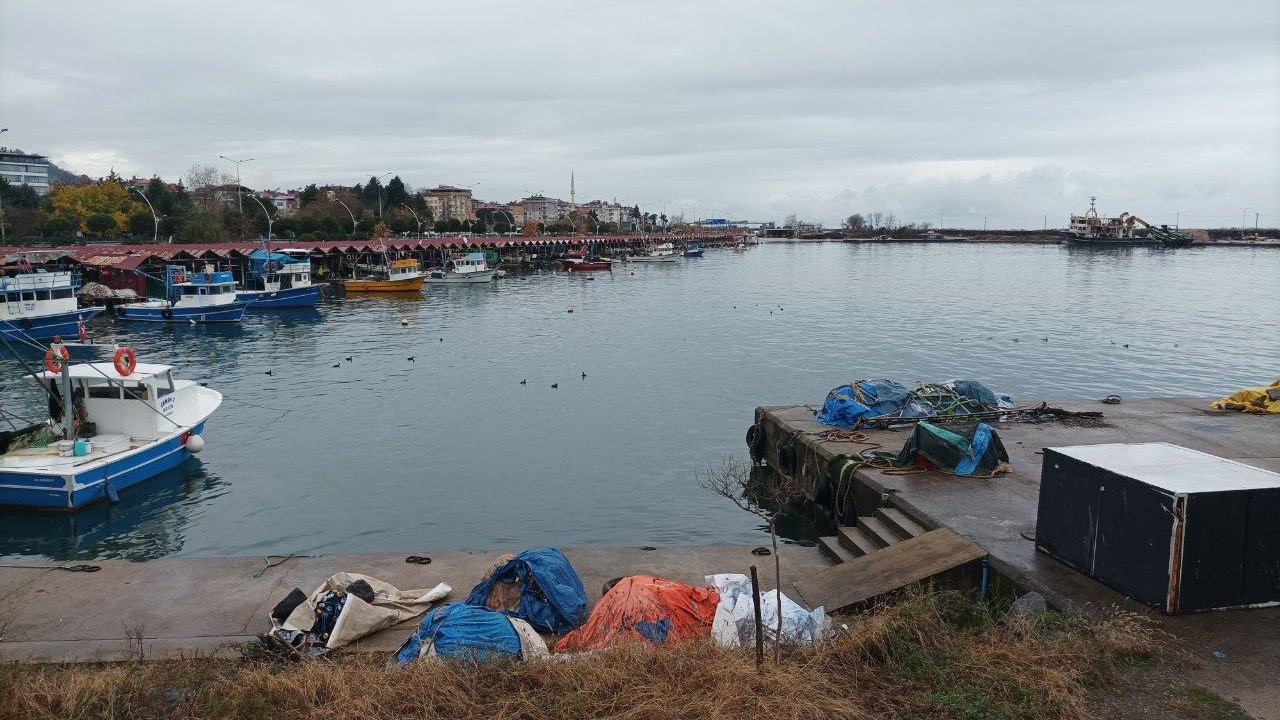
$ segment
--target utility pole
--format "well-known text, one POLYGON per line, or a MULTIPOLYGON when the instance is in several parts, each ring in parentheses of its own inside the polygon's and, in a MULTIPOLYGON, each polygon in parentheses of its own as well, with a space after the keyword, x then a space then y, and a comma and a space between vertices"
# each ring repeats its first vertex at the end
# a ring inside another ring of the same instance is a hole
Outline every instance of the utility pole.
POLYGON ((153 217, 155 228, 153 236, 153 244, 158 244, 158 230, 159 216, 157 215, 153 206, 146 194, 134 186, 132 189, 142 197, 148 206, 153 217))

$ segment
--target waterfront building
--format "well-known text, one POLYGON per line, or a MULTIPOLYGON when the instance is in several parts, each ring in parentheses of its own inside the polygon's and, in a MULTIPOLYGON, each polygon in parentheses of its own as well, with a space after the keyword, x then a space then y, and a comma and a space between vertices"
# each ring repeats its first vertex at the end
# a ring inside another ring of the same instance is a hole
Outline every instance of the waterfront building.
POLYGON ((259 193, 259 198, 266 202, 269 202, 277 208, 277 214, 281 217, 290 217, 297 213, 300 207, 298 193, 294 191, 285 192, 268 190, 259 193))
POLYGON ((50 164, 46 156, 23 153, 19 151, 0 148, 0 176, 12 185, 27 185, 40 195, 46 195, 49 191, 50 184, 49 177, 50 164))
POLYGON ((569 213, 570 204, 565 201, 540 195, 534 195, 520 201, 523 211, 524 221, 530 221, 544 223, 553 223, 569 213))
POLYGON ((433 218, 440 220, 456 219, 460 221, 465 221, 474 219, 473 203, 472 194, 470 189, 442 185, 432 189, 424 190, 421 194, 433 218))

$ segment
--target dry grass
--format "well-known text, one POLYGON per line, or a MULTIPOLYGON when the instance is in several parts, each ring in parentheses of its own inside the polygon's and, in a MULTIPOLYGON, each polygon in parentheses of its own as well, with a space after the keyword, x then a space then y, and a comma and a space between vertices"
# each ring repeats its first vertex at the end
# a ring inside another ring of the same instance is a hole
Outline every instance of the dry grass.
POLYGON ((951 593, 916 593, 874 612, 842 620, 850 629, 821 647, 790 650, 757 675, 752 654, 697 642, 667 649, 633 646, 564 661, 470 665, 420 662, 406 671, 387 670, 384 657, 352 656, 287 665, 210 659, 75 666, 6 665, 0 668, 0 718, 124 718, 486 718, 629 718, 642 719, 737 717, 798 718, 1086 718, 1085 689, 1108 682, 1109 670, 1151 655, 1155 643, 1150 627, 1133 616, 1114 613, 1098 619, 1053 614, 998 622, 988 608, 951 593))

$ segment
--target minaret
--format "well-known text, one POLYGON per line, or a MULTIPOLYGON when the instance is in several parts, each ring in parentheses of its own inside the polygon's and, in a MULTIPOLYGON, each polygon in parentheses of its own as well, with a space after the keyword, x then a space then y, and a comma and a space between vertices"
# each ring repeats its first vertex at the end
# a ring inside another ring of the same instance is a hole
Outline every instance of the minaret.
POLYGON ((571 199, 571 209, 576 209, 576 194, 575 179, 573 171, 571 171, 571 193, 570 191, 571 199))

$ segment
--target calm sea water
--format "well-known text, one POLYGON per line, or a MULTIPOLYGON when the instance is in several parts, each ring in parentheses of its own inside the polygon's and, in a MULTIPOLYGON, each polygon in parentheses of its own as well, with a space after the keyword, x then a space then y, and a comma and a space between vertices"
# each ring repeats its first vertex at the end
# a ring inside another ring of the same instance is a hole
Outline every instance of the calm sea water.
MULTIPOLYGON (((207 381, 227 398, 206 429, 206 452, 175 472, 126 492, 121 503, 63 517, 0 512, 0 555, 66 558, 479 549, 536 545, 654 545, 760 541, 762 532, 752 518, 698 488, 694 471, 745 451, 742 437, 757 404, 820 403, 829 388, 859 377, 890 377, 905 382, 970 377, 1021 401, 1105 396, 1215 396, 1275 378, 1280 365, 1280 252, 1258 249, 1086 251, 1054 246, 854 246, 832 243, 714 251, 676 267, 643 266, 595 275, 552 273, 506 278, 491 286, 428 288, 420 298, 353 297, 326 300, 316 313, 254 313, 239 327, 146 327, 97 318, 92 333, 136 347, 141 360, 176 364, 179 376, 207 381)), ((33 412, 43 401, 8 358, 0 380, 6 410, 33 412)))

